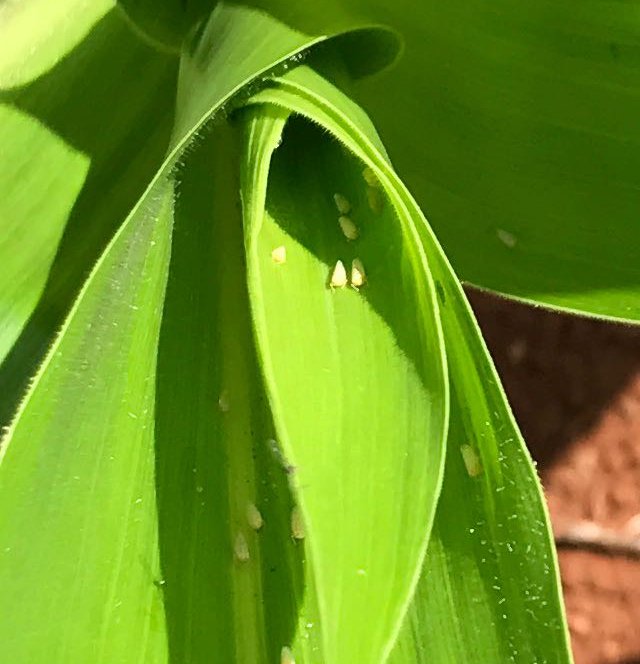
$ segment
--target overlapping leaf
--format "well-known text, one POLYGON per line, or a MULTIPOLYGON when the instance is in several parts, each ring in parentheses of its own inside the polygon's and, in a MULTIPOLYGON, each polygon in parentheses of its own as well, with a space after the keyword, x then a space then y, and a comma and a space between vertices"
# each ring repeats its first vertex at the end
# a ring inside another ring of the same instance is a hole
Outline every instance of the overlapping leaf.
POLYGON ((576 311, 637 321, 640 316, 638 255, 639 237, 635 215, 640 202, 638 133, 636 118, 640 109, 640 49, 635 12, 627 3, 526 1, 424 3, 405 0, 391 4, 382 0, 336 0, 320 3, 292 3, 287 0, 253 0, 255 4, 294 28, 329 34, 350 15, 390 26, 404 39, 405 47, 397 66, 355 86, 352 94, 374 119, 400 173, 428 216, 442 245, 461 279, 514 296, 576 311))
MULTIPOLYGON (((247 311, 226 321, 223 314, 240 306, 233 287, 225 297, 224 283, 243 284, 243 261, 229 263, 229 243, 218 238, 214 253, 186 254, 208 246, 190 237, 189 223, 200 223, 203 238, 208 236, 207 182, 226 183, 217 191, 215 220, 224 230, 233 220, 233 184, 223 179, 224 166, 210 173, 211 161, 182 154, 203 123, 251 79, 310 42, 308 37, 293 35, 293 41, 272 40, 248 65, 239 50, 234 51, 234 31, 262 38, 270 23, 263 15, 221 8, 212 19, 213 33, 227 35, 227 54, 236 52, 237 68, 204 71, 218 85, 205 102, 190 124, 181 104, 174 136, 176 146, 96 266, 3 443, 2 490, 12 497, 4 501, 1 528, 6 557, 2 569, 8 579, 2 601, 3 625, 12 635, 4 641, 15 662, 28 661, 46 652, 50 661, 177 660, 206 657, 216 648, 227 659, 270 661, 293 636, 301 588, 296 579, 300 553, 286 546, 290 506, 283 471, 265 443, 272 430, 252 362, 247 311), (159 345, 156 340, 168 256, 163 251, 150 272, 140 269, 155 244, 167 248, 174 217, 178 223, 176 252, 172 259, 167 303, 159 345), (224 305, 217 309, 185 305, 197 291, 208 290, 207 267, 221 262, 230 267, 212 282, 224 305), (253 499, 265 515, 265 529, 259 541, 247 530, 246 509, 253 499), (182 370, 201 366, 212 339, 227 340, 210 358, 211 373, 182 381, 182 370), (14 604, 34 586, 45 591, 13 612, 14 604), (238 536, 243 535, 253 565, 243 565, 244 554, 238 554, 238 536), (232 414, 220 421, 219 399, 232 402, 232 414), (143 286, 152 292, 142 307, 136 298, 143 286), (107 502, 111 506, 103 519, 95 519, 107 502), (43 519, 50 522, 45 530, 33 530, 43 519), (271 602, 255 602, 263 590, 271 602), (179 421, 190 412, 189 427, 179 421), (260 467, 261 481, 250 479, 260 467), (202 271, 187 274, 196 263, 202 271), (154 395, 159 415, 153 416, 154 395), (128 408, 130 399, 141 408, 128 408)), ((35 115, 41 112, 56 129, 87 145, 96 173, 92 188, 84 184, 84 205, 101 205, 81 244, 72 225, 67 225, 68 244, 59 249, 60 279, 51 281, 32 320, 40 334, 26 330, 3 368, 10 395, 19 395, 21 381, 51 335, 84 267, 140 182, 139 176, 118 180, 105 199, 100 194, 118 161, 106 148, 117 151, 119 143, 107 133, 99 133, 79 104, 75 125, 51 91, 55 81, 61 98, 87 74, 87 65, 102 59, 101 44, 131 39, 117 14, 108 14, 48 78, 7 97, 12 105, 35 115)), ((143 87, 138 97, 133 92, 129 109, 141 127, 145 120, 136 104, 154 103, 143 87)), ((159 55, 157 71, 161 81, 171 70, 170 61, 159 55)), ((137 50, 123 46, 121 55, 126 62, 137 50)), ((111 90, 102 80, 97 89, 105 97, 111 90)), ((140 157, 148 166, 154 153, 142 151, 140 157)), ((122 133, 133 130, 127 121, 117 126, 122 133)), ((85 89, 86 103, 95 104, 97 100, 85 89)))
MULTIPOLYGON (((42 78, 4 98, 30 153, 48 146, 33 180, 35 208, 12 202, 21 223, 54 210, 55 225, 36 225, 30 255, 41 258, 14 329, 23 325, 39 295, 66 218, 72 216, 38 310, 1 371, 12 397, 63 316, 82 275, 130 208, 134 209, 96 265, 12 426, 0 471, 0 514, 3 635, 14 661, 208 661, 213 651, 223 661, 274 661, 287 645, 304 661, 421 661, 537 659, 564 663, 567 659, 553 560, 537 483, 456 280, 413 200, 390 168, 364 113, 321 79, 299 71, 254 102, 291 108, 328 128, 352 153, 300 120, 287 128, 281 150, 271 154, 282 126, 268 109, 260 111, 252 126, 274 131, 254 142, 245 182, 251 296, 267 395, 260 386, 251 340, 233 165, 234 146, 203 137, 205 125, 278 65, 286 70, 327 34, 369 25, 387 13, 335 11, 318 22, 311 8, 294 30, 250 9, 221 5, 184 51, 171 152, 136 206, 132 204, 156 168, 172 114, 174 62, 137 44, 117 10, 108 13, 79 45, 42 78), (357 212, 372 208, 354 155, 374 168, 390 197, 378 219, 361 219, 362 245, 349 245, 340 235, 331 195, 344 187, 357 212), (445 332, 454 397, 445 486, 428 555, 418 579, 441 477, 446 400, 438 310, 445 332), (370 282, 358 292, 326 290, 333 264, 342 254, 362 259, 370 282), (289 539, 288 463, 299 466, 290 483, 309 532, 305 544, 289 539), (477 479, 466 476, 459 451, 462 444, 476 448, 485 472, 477 479), (57 166, 75 170, 63 190, 41 165, 50 153, 57 166), (265 522, 253 531, 246 509, 257 503, 265 522), (270 251, 283 242, 288 262, 276 266, 270 251), (163 115, 155 133, 147 120, 150 107, 163 115), (274 414, 279 443, 265 443, 273 436, 269 410, 274 414), (167 273, 168 283, 162 330, 158 330, 167 273), (470 640, 478 624, 486 631, 480 642, 470 640), (89 75, 104 68, 111 85, 89 75), (172 227, 176 232, 170 268, 168 250, 172 227), (113 137, 100 123, 115 117, 113 137), (109 105, 116 88, 125 105, 109 105), (532 525, 541 532, 534 542, 527 529, 532 525), (139 67, 145 76, 121 76, 139 67), (406 622, 401 620, 417 584, 406 622)), ((355 50, 344 71, 362 69, 362 46, 374 33, 361 32, 331 44, 342 54, 355 50)), ((412 149, 403 167, 414 180, 412 149)), ((384 121, 383 101, 371 105, 384 121)))
POLYGON ((570 660, 558 589, 554 553, 539 484, 458 281, 416 205, 392 171, 374 131, 364 114, 333 87, 303 67, 280 79, 276 88, 259 92, 254 101, 296 111, 329 130, 371 168, 375 168, 390 196, 401 223, 406 214, 425 248, 439 295, 451 384, 454 397, 443 494, 423 574, 401 638, 391 661, 536 661, 565 662, 570 660), (465 471, 461 447, 474 450, 478 466, 471 461, 465 471))
POLYGON ((14 3, 0 8, 0 42, 24 68, 10 68, 21 77, 1 79, 0 106, 0 187, 0 346, 0 360, 5 360, 0 369, 0 422, 6 425, 26 387, 96 260, 145 189, 162 161, 172 123, 177 60, 150 50, 133 35, 120 10, 98 3, 89 7, 85 1, 67 0, 55 3, 14 3), (40 43, 32 32, 33 42, 26 41, 20 26, 46 26, 54 35, 40 43), (42 16, 42 4, 46 4, 49 22, 42 16))
POLYGON ((295 497, 305 523, 308 585, 307 603, 316 604, 321 635, 309 645, 300 633, 294 650, 307 662, 382 661, 390 648, 409 600, 424 554, 440 486, 447 418, 448 396, 436 297, 424 255, 410 227, 398 226, 392 216, 380 214, 367 203, 368 186, 359 163, 315 130, 293 124, 281 136, 284 120, 261 108, 248 124, 248 144, 243 191, 247 242, 249 287, 259 352, 279 440, 287 460, 296 470, 291 479, 295 497), (331 277, 339 259, 350 271, 353 259, 365 266, 367 281, 359 290, 331 277), (349 201, 359 237, 351 241, 341 232, 334 195, 337 191, 349 201), (273 250, 286 252, 286 261, 271 256, 273 250))
POLYGON ((154 490, 154 389, 157 341, 169 253, 172 217, 171 190, 154 195, 152 207, 139 209, 118 232, 86 283, 57 340, 35 378, 4 443, 0 469, 0 584, 3 589, 0 611, 3 656, 15 663, 40 661, 65 662, 162 661, 166 646, 161 627, 164 619, 160 590, 153 582, 160 582, 154 490))

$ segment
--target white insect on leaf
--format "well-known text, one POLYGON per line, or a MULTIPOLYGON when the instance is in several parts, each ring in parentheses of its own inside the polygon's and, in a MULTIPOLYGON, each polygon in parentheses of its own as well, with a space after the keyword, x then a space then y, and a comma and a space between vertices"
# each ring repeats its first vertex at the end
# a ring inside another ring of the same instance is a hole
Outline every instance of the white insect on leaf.
POLYGON ((273 262, 277 264, 282 264, 286 263, 286 257, 287 259, 286 250, 286 246, 278 246, 272 250, 271 255, 273 262))
POLYGON ((295 664, 295 660, 292 652, 290 648, 285 645, 281 650, 280 664, 295 664))
POLYGON ((291 534, 293 538, 297 540, 301 540, 305 538, 305 531, 304 524, 301 512, 298 506, 294 506, 291 512, 291 534))
POLYGON ((220 394, 218 400, 218 406, 220 411, 224 413, 229 412, 230 408, 230 404, 228 392, 225 388, 220 394))
POLYGON ((348 215, 351 210, 351 204, 347 198, 343 195, 339 193, 335 193, 333 196, 337 210, 342 215, 348 215))
POLYGON ((465 444, 460 447, 460 449, 467 472, 470 477, 478 477, 482 472, 482 467, 480 458, 476 450, 470 445, 465 444))
POLYGON ((249 525, 253 530, 257 531, 261 529, 264 522, 261 513, 257 507, 254 503, 249 503, 247 506, 246 513, 247 521, 249 525))
POLYGON ((515 247, 517 243, 517 238, 511 233, 503 229, 497 229, 496 234, 498 238, 507 248, 511 249, 515 247))
POLYGON ((365 167, 363 171, 363 176, 365 181, 369 187, 379 187, 379 181, 373 170, 369 167, 365 167))
POLYGON ((350 282, 353 288, 358 289, 363 286, 366 282, 366 275, 364 267, 362 262, 359 258, 355 258, 352 262, 350 282))
POLYGON ((371 186, 367 188, 367 199, 369 207, 374 214, 378 215, 382 213, 384 206, 384 197, 382 192, 379 188, 371 186))
POLYGON ((234 543, 234 554, 237 561, 243 563, 248 562, 250 558, 250 555, 247 541, 243 533, 239 532, 236 536, 234 543))
POLYGON ((345 267, 341 260, 338 260, 333 270, 332 275, 330 280, 330 284, 331 288, 344 288, 347 283, 347 275, 345 267))
POLYGON ((359 232, 358 228, 351 218, 345 215, 341 215, 338 220, 341 229, 345 237, 349 240, 356 240, 359 236, 359 232))

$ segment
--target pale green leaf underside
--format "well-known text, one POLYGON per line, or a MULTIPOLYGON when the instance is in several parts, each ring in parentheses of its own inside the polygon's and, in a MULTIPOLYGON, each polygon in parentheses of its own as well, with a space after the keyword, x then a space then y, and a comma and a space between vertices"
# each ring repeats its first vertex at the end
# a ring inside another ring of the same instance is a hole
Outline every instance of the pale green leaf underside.
MULTIPOLYGON (((15 23, 29 20, 52 31, 45 44, 33 43, 35 61, 44 54, 37 78, 25 80, 20 87, 0 92, 0 170, 1 176, 0 222, 0 359, 6 360, 0 368, 0 422, 6 425, 25 389, 96 260, 148 185, 162 160, 168 141, 173 112, 170 100, 175 91, 176 60, 153 52, 133 35, 119 8, 106 11, 101 2, 91 6, 95 13, 88 12, 86 0, 62 0, 45 9, 58 17, 47 24, 40 3, 12 3, 0 9, 0 48, 9 48, 14 38, 15 23)), ((19 55, 29 61, 29 49, 24 44, 19 55)))
POLYGON ((45 283, 71 208, 84 182, 89 166, 88 157, 70 146, 50 132, 33 118, 10 106, 0 106, 0 141, 3 147, 0 153, 0 173, 12 173, 18 186, 8 188, 4 196, 0 197, 0 216, 2 233, 0 237, 0 256, 3 260, 0 275, 0 363, 4 360, 36 305, 45 283))
POLYGON ((30 0, 22 2, 7 0, 0 5, 0 90, 24 85, 41 75, 61 59, 77 44, 85 37, 95 23, 113 8, 115 0, 58 0, 54 3, 47 0, 30 0))
POLYGON ((278 105, 302 114, 330 130, 359 157, 379 170, 401 191, 404 205, 411 211, 425 247, 440 296, 440 310, 445 336, 453 399, 445 481, 429 551, 418 590, 392 661, 402 662, 499 661, 570 661, 549 526, 537 478, 507 405, 489 357, 462 290, 420 212, 393 173, 378 146, 378 140, 370 124, 354 108, 352 103, 304 67, 280 79, 278 88, 257 94, 256 101, 278 105), (460 448, 464 443, 475 447, 484 469, 480 476, 472 479, 464 469, 460 448))

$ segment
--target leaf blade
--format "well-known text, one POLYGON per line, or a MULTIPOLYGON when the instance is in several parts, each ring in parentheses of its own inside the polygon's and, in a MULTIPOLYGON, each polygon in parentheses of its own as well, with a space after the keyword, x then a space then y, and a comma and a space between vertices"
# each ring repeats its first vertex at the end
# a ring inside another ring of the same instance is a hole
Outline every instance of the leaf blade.
MULTIPOLYGON (((255 177, 244 189, 249 265, 249 284, 260 357, 280 442, 288 462, 297 468, 291 480, 305 521, 308 568, 322 631, 322 661, 330 662, 358 656, 359 661, 380 661, 397 631, 419 569, 440 484, 441 460, 448 405, 440 333, 436 316, 435 294, 421 259, 406 235, 390 228, 384 216, 365 222, 366 185, 357 162, 347 162, 337 146, 324 150, 321 138, 295 134, 273 153, 284 120, 274 118, 269 111, 250 122, 246 178, 255 177), (337 257, 351 255, 338 225, 333 193, 339 185, 362 215, 363 239, 358 249, 367 265, 368 281, 360 293, 336 285, 334 292, 326 285, 337 257), (312 168, 295 149, 307 139, 315 155, 312 168), (271 257, 273 247, 286 247, 286 264, 276 264, 271 257), (417 273, 428 285, 418 293, 413 288, 417 273), (300 389, 314 393, 314 401, 300 400, 300 389), (394 489, 400 482, 409 487, 403 495, 394 489), (411 306, 393 308, 393 297, 411 306), (309 345, 315 349, 312 357, 304 351, 309 345), (309 215, 316 223, 304 225, 309 215)), ((298 644, 312 662, 317 660, 298 644)))
POLYGON ((164 639, 156 624, 162 621, 162 604, 153 580, 158 580, 157 538, 153 480, 153 380, 157 334, 168 259, 171 191, 156 200, 157 209, 130 219, 121 229, 96 266, 16 416, 3 443, 0 470, 0 529, 3 541, 2 586, 3 642, 13 661, 112 661, 129 653, 156 662, 165 648, 164 639), (87 512, 84 504, 94 502, 102 507, 99 513, 87 512), (118 630, 120 619, 136 626, 136 630, 118 630), (33 525, 38 524, 38 546, 32 549, 33 525), (59 603, 64 596, 68 604, 61 613, 59 603), (29 591, 35 587, 48 589, 36 595, 29 591), (129 364, 131 354, 136 357, 136 365, 129 364), (107 318, 102 313, 105 308, 112 314, 107 318), (70 547, 79 553, 69 557, 70 547))
POLYGON ((451 657, 482 661, 521 656, 556 662, 571 662, 558 582, 557 566, 539 483, 507 405, 496 374, 460 286, 421 213, 388 164, 372 126, 352 109, 352 103, 307 69, 300 68, 279 80, 279 91, 265 90, 255 96, 257 101, 274 103, 314 119, 341 139, 360 158, 396 182, 407 209, 411 210, 439 290, 440 310, 445 331, 450 378, 454 397, 443 492, 434 530, 433 551, 428 552, 423 574, 398 646, 390 661, 451 661, 451 657), (480 478, 472 479, 464 469, 460 447, 463 443, 477 446, 485 470, 480 478), (490 574, 477 544, 481 537, 487 537, 482 544, 495 559, 492 569, 504 595, 486 587, 490 574), (485 607, 469 598, 466 577, 485 590, 481 595, 485 607), (528 603, 536 598, 542 603, 537 614, 528 603), (452 528, 461 533, 466 524, 469 530, 461 537, 451 537, 452 528), (528 532, 528 525, 535 524, 536 536, 528 532), (475 628, 480 611, 481 634, 475 628), (513 585, 513 579, 523 580, 523 586, 513 585), (472 501, 461 501, 471 492, 472 501), (432 584, 434 578, 442 582, 442 586, 432 584), (478 524, 478 512, 485 523, 478 524), (516 513, 517 520, 506 518, 516 513), (532 550, 538 555, 527 557, 532 550))
MULTIPOLYGON (((84 38, 76 44, 62 26, 50 45, 57 58, 41 75, 25 85, 0 93, 4 117, 0 129, 3 147, 0 166, 7 174, 2 183, 2 200, 0 262, 8 268, 17 258, 25 268, 19 275, 25 287, 21 292, 22 306, 18 312, 4 296, 0 306, 0 327, 12 329, 11 335, 3 336, 0 348, 0 389, 4 397, 0 406, 0 422, 7 424, 26 388, 71 307, 84 280, 123 220, 143 193, 162 159, 169 137, 173 109, 164 103, 173 94, 176 60, 154 53, 137 41, 117 8, 104 12, 97 3, 96 12, 84 38), (142 67, 146 75, 141 79, 122 77, 122 70, 134 72, 142 67), (52 190, 63 180, 65 187, 52 190), (24 162, 28 167, 16 168, 24 162)), ((13 293, 12 269, 2 270, 2 293, 13 293)), ((73 14, 76 2, 69 0, 61 14, 73 14)), ((78 21, 82 23, 92 16, 90 12, 78 21)), ((12 24, 0 25, 0 31, 9 29, 12 24)))

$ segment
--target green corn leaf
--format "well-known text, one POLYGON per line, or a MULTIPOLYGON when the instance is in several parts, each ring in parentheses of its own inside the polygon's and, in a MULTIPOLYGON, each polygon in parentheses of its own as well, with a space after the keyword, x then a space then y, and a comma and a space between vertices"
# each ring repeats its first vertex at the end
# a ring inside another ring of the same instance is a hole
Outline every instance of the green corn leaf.
POLYGON ((308 68, 300 68, 280 79, 275 87, 257 94, 253 101, 299 113, 326 128, 381 177, 399 217, 408 212, 423 244, 440 298, 440 309, 447 350, 447 361, 454 400, 447 455, 447 468, 433 536, 423 573, 400 640, 391 660, 399 662, 502 661, 570 661, 552 540, 539 484, 461 287, 418 208, 393 172, 373 129, 361 110, 308 68), (469 467, 465 468, 462 452, 463 445, 469 467))
POLYGON ((629 320, 640 320, 639 228, 636 219, 640 198, 640 135, 638 127, 640 73, 637 16, 627 3, 510 1, 489 4, 455 0, 444 5, 395 3, 386 22, 406 39, 405 56, 395 71, 365 84, 360 101, 374 116, 402 175, 429 216, 439 240, 462 279, 510 295, 569 310, 629 320))
POLYGON ((637 15, 628 3, 570 2, 500 0, 490 4, 457 0, 445 4, 402 1, 359 0, 295 3, 285 0, 253 0, 256 4, 292 27, 331 34, 337 23, 350 14, 393 28, 404 41, 403 55, 396 66, 356 85, 351 93, 375 121, 399 171, 428 217, 442 245, 462 280, 519 298, 567 310, 633 321, 640 320, 638 250, 640 242, 636 213, 640 204, 638 130, 640 67, 638 63, 637 15))
POLYGON ((89 166, 89 159, 48 131, 33 118, 10 106, 0 106, 0 127, 4 137, 1 168, 3 173, 12 168, 24 185, 11 188, 0 200, 0 221, 2 228, 0 246, 3 268, 0 274, 0 361, 4 360, 36 306, 43 289, 69 213, 86 177, 89 166), (51 164, 56 164, 58 168, 52 169, 51 164))
POLYGON ((260 357, 279 440, 287 462, 296 468, 290 479, 306 533, 307 586, 315 590, 314 604, 321 633, 321 656, 299 635, 294 649, 307 662, 382 661, 391 647, 407 605, 424 554, 440 486, 448 405, 442 339, 438 321, 436 297, 425 259, 410 224, 398 228, 392 215, 377 214, 367 206, 367 186, 358 161, 345 155, 339 145, 304 125, 281 134, 285 119, 267 113, 248 120, 248 142, 243 191, 250 295, 260 357), (362 236, 350 244, 340 228, 334 195, 337 191, 349 201, 362 236), (352 260, 360 260, 368 279, 357 291, 333 272, 340 259, 350 272, 352 260), (286 252, 286 262, 273 252, 286 252))
POLYGON ((171 661, 276 662, 282 648, 291 641, 302 596, 300 547, 290 538, 291 503, 285 471, 270 442, 275 436, 254 353, 246 285, 242 224, 238 202, 239 172, 237 149, 228 129, 221 127, 186 156, 178 174, 172 254, 159 346, 155 426, 159 544, 160 563, 163 570, 166 632, 171 661))
MULTIPOLYGON (((3 592, 0 607, 3 650, 17 663, 47 658, 51 662, 206 660, 213 650, 225 661, 272 661, 294 637, 298 604, 302 601, 300 548, 288 536, 291 507, 285 475, 267 440, 274 435, 252 352, 248 308, 217 328, 221 313, 239 307, 238 292, 221 288, 230 279, 236 286, 244 281, 241 245, 234 257, 224 241, 199 244, 210 230, 233 224, 237 186, 223 178, 229 164, 204 158, 194 140, 200 129, 241 87, 310 42, 273 40, 249 65, 236 55, 237 68, 203 70, 214 91, 190 124, 180 101, 173 148, 138 203, 132 205, 168 138, 166 119, 173 116, 167 93, 175 72, 174 61, 139 44, 119 9, 112 10, 96 23, 85 39, 33 83, 6 93, 5 100, 19 126, 16 131, 35 156, 40 140, 56 158, 49 171, 72 166, 73 145, 92 158, 84 186, 75 202, 73 187, 82 178, 69 178, 70 193, 61 203, 43 193, 33 199, 41 207, 35 220, 62 206, 57 233, 67 224, 40 304, 2 367, 7 418, 22 386, 65 313, 84 273, 130 206, 134 208, 91 274, 4 440, 0 475, 1 519, 3 592), (166 251, 175 218, 176 232, 160 341, 156 342, 167 263, 166 251), (266 523, 263 538, 247 529, 248 502, 257 504, 266 523), (213 289, 218 309, 191 307, 195 292, 213 289), (202 223, 212 215, 208 197, 214 179, 222 185, 216 192, 216 227, 202 223), (144 86, 127 77, 114 89, 124 70, 137 66, 145 68, 144 86), (227 390, 236 418, 215 419, 227 390), (242 533, 253 565, 244 565, 238 552, 238 535, 242 533), (150 126, 145 111, 155 105, 161 114, 158 125, 150 126), (105 77, 91 87, 93 67, 104 70, 105 77), (111 115, 119 99, 126 99, 125 114, 111 115), (208 282, 209 266, 229 265, 208 282), (219 354, 209 354, 212 341, 225 340, 219 354), (205 366, 212 371, 196 379, 195 369, 205 366), (115 117, 110 133, 101 125, 115 117), (200 270, 188 276, 200 256, 200 270), (216 248, 190 256, 196 248, 216 248), (190 235, 194 224, 202 235, 190 235)), ((237 29, 262 37, 271 29, 282 35, 263 15, 223 7, 211 18, 211 25, 223 24, 231 53, 237 29)), ((43 251, 44 225, 32 229, 41 236, 28 247, 34 264, 57 252, 52 239, 43 251)), ((36 192, 51 184, 29 173, 36 192)), ((3 246, 6 256, 15 250, 15 244, 3 246)))
POLYGON ((300 68, 254 98, 240 121, 251 127, 242 164, 246 248, 240 215, 238 146, 223 119, 273 77, 297 65, 302 58, 349 78, 391 61, 396 43, 389 32, 371 27, 389 17, 366 9, 327 11, 327 21, 282 23, 251 9, 221 4, 182 49, 175 119, 176 59, 148 48, 148 37, 175 45, 175 34, 156 31, 143 2, 139 16, 95 3, 95 14, 76 21, 13 89, 2 92, 6 163, 32 163, 26 182, 4 201, 2 257, 23 251, 24 236, 14 232, 30 224, 23 265, 6 263, 29 284, 5 328, 5 353, 19 336, 0 372, 4 422, 67 311, 88 269, 98 260, 12 423, 0 453, 0 641, 11 662, 276 662, 289 647, 301 662, 456 661, 568 661, 553 554, 537 482, 457 280, 412 198, 394 173, 365 114, 322 78, 300 68), (332 195, 339 191, 370 218, 355 219, 362 237, 350 243, 341 232, 332 195), (327 287, 342 252, 347 269, 359 257, 368 281, 359 290, 327 287), (463 443, 476 448, 484 473, 468 477, 459 451, 463 443), (370 186, 361 178, 364 163, 373 168, 385 190, 370 186), (330 131, 332 138, 304 119, 286 120, 292 110, 330 131), (286 263, 274 262, 271 251, 285 245, 286 263), (449 382, 454 410, 447 430, 449 382))
POLYGON ((0 584, 3 589, 0 611, 3 657, 12 662, 63 662, 164 661, 163 616, 160 582, 154 490, 154 392, 157 337, 164 293, 172 215, 170 190, 155 197, 153 207, 139 209, 119 231, 89 277, 71 313, 32 384, 3 445, 0 472, 0 584))
POLYGON ((57 63, 85 38, 95 24, 113 8, 114 0, 93 0, 90 4, 83 0, 61 0, 53 4, 45 0, 30 0, 22 3, 5 3, 0 10, 0 33, 2 37, 0 44, 0 89, 4 90, 25 85, 43 74, 57 63))
MULTIPOLYGON (((327 38, 295 31, 262 13, 241 7, 220 5, 182 51, 177 115, 172 132, 173 148, 160 168, 173 121, 177 60, 166 53, 156 52, 140 39, 123 10, 108 3, 96 4, 93 12, 83 11, 84 0, 65 0, 50 16, 57 38, 35 45, 13 36, 20 25, 38 20, 40 3, 31 0, 19 11, 15 9, 0 15, 0 35, 8 62, 25 62, 24 68, 7 67, 0 99, 2 151, 0 157, 2 172, 13 173, 0 206, 0 263, 7 267, 0 275, 0 361, 0 390, 5 397, 0 405, 0 422, 7 423, 25 387, 67 313, 85 275, 151 179, 167 177, 185 148, 196 140, 205 122, 216 122, 234 95, 257 83, 277 65, 286 68, 308 48, 327 38), (15 168, 19 163, 30 164, 29 170, 15 168)), ((357 56, 350 59, 354 72, 360 74, 388 63, 397 51, 397 42, 387 31, 362 29, 357 43, 371 43, 376 56, 370 63, 357 56)), ((343 49, 353 38, 345 35, 343 49)))
POLYGON ((176 60, 150 50, 133 35, 121 11, 97 2, 90 13, 85 1, 67 0, 54 3, 14 3, 0 10, 0 49, 14 48, 12 58, 23 63, 19 80, 0 76, 0 167, 2 192, 0 206, 0 360, 5 360, 0 369, 0 422, 7 424, 29 379, 33 375, 87 275, 116 230, 141 195, 164 157, 173 116, 172 98, 175 90, 176 60), (42 10, 49 13, 51 35, 44 42, 22 43, 20 25, 44 26, 42 10))
POLYGON ((159 2, 155 0, 117 0, 129 19, 132 27, 141 38, 161 51, 179 53, 183 43, 194 26, 210 13, 216 4, 216 0, 163 0, 159 2))

